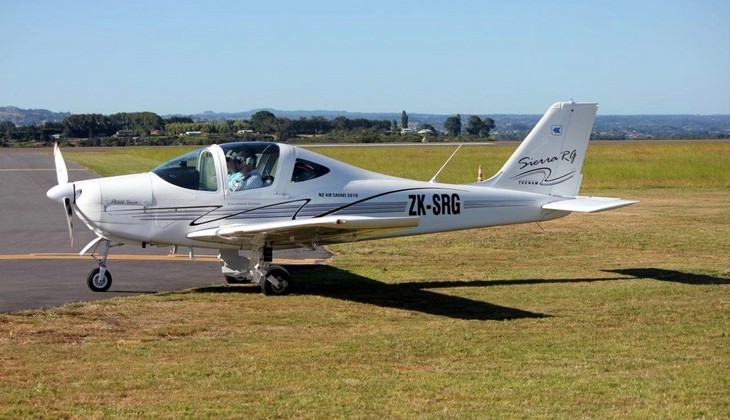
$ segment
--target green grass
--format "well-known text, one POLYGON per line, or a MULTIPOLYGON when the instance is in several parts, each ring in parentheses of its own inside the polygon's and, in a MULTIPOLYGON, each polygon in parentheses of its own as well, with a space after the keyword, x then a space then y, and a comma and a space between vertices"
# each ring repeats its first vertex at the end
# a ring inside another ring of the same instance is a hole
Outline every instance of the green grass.
POLYGON ((77 150, 69 149, 62 149, 64 158, 88 168, 101 176, 109 176, 149 171, 170 159, 196 148, 185 146, 172 146, 170 147, 131 147, 109 148, 96 148, 89 150, 81 149, 77 150))
MULTIPOLYGON (((583 191, 670 188, 676 188, 685 190, 730 189, 730 171, 727 166, 730 156, 730 143, 721 141, 685 141, 655 142, 613 143, 599 142, 590 145, 584 167, 583 191)), ((397 176, 423 180, 429 180, 458 146, 445 145, 441 147, 404 146, 395 148, 385 147, 318 147, 311 150, 364 168, 397 176)), ((147 171, 194 147, 131 147, 85 150, 63 149, 65 157, 104 176, 147 171)), ((500 143, 492 145, 464 145, 439 176, 438 181, 457 183, 476 181, 478 167, 482 165, 484 177, 488 177, 496 173, 516 147, 516 143, 500 143)))
MULTIPOLYGON (((295 295, 266 299, 251 286, 222 286, 213 268, 210 287, 178 292, 67 305, 60 308, 0 315, 0 418, 37 417, 139 417, 472 418, 476 417, 727 418, 730 414, 730 262, 730 171, 714 163, 728 160, 730 143, 593 144, 586 163, 584 184, 589 192, 642 200, 638 205, 600 214, 574 215, 547 223, 510 226, 334 246, 337 255, 330 265, 300 273, 295 295)), ((453 149, 440 147, 425 149, 315 149, 337 157, 397 175, 428 180, 453 149)), ((491 175, 515 146, 481 147, 457 157, 441 179, 471 181, 480 162, 491 175)), ((134 153, 116 155, 115 161, 138 161, 134 153)))
MULTIPOLYGON (((592 143, 589 147, 583 170, 584 177, 583 190, 676 188, 685 189, 730 189, 730 170, 727 165, 730 155, 730 142, 675 141, 669 143, 654 142, 610 143, 604 142, 592 143)), ((314 151, 369 169, 393 175, 425 180, 430 179, 455 149, 457 145, 448 145, 441 147, 426 147, 380 148, 373 150, 367 147, 351 147, 315 148, 314 151)), ((485 178, 497 172, 516 147, 517 143, 501 143, 492 145, 464 145, 439 177, 439 181, 457 183, 476 181, 477 169, 481 164, 485 178)))

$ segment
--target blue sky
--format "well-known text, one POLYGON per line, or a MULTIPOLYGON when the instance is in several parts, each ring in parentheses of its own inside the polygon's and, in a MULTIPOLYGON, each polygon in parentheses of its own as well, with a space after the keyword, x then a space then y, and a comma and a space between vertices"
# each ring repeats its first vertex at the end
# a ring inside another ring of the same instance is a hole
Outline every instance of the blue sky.
POLYGON ((104 113, 150 111, 160 114, 201 112, 207 110, 233 112, 265 107, 290 110, 334 110, 456 114, 541 113, 556 100, 598 101, 601 114, 730 114, 730 2, 725 0, 663 1, 549 1, 378 1, 215 1, 85 1, 0 0, 0 104, 78 113, 104 113))

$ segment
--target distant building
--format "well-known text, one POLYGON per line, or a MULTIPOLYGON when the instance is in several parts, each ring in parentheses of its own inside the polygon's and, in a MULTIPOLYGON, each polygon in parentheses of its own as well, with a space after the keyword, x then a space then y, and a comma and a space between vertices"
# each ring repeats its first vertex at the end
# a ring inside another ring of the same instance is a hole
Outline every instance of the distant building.
POLYGON ((122 130, 118 130, 113 136, 113 137, 118 138, 130 138, 134 136, 135 134, 134 130, 128 129, 124 129, 122 130))

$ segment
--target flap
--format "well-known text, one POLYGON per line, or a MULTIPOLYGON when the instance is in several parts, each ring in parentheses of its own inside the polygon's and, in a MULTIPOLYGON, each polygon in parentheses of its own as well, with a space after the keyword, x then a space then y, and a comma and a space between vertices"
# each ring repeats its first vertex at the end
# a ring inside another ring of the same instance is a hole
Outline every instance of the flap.
POLYGON ((390 232, 418 226, 419 222, 419 217, 403 217, 385 218, 354 216, 328 216, 319 218, 289 220, 255 224, 234 224, 215 227, 189 233, 186 237, 196 240, 219 242, 227 244, 249 242, 255 237, 262 237, 273 245, 295 245, 311 243, 325 244, 331 242, 352 241, 373 238, 390 232))

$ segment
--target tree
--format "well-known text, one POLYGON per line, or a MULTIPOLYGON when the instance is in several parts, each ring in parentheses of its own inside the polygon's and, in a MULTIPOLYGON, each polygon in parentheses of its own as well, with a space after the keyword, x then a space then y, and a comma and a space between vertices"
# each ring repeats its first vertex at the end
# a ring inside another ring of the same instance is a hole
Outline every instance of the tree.
POLYGON ((40 132, 39 140, 47 142, 51 142, 52 136, 56 135, 60 135, 63 133, 64 127, 62 123, 56 122, 45 122, 39 126, 40 132))
POLYGON ((6 141, 10 141, 13 136, 13 132, 15 131, 16 127, 14 123, 10 121, 2 121, 0 124, 0 135, 3 140, 3 145, 5 145, 6 141))
POLYGON ((467 123, 466 132, 470 135, 475 136, 479 136, 482 131, 484 124, 480 117, 475 115, 471 115, 468 119, 467 123))
POLYGON ((482 137, 489 137, 490 133, 491 130, 495 128, 495 122, 492 118, 486 117, 482 120, 483 122, 482 129, 480 133, 481 138, 482 137))
POLYGON ((180 123, 192 123, 194 122, 192 118, 188 116, 173 116, 162 120, 163 124, 180 123))
POLYGON ((485 138, 489 136, 491 128, 492 130, 495 126, 495 123, 493 119, 486 117, 482 120, 479 116, 471 115, 468 120, 466 130, 469 135, 471 135, 485 138))
POLYGON ((291 120, 287 118, 276 118, 276 140, 280 142, 284 142, 285 141, 292 136, 293 133, 291 120))
POLYGON ((448 117, 444 123, 444 127, 450 136, 455 137, 461 135, 461 117, 459 113, 455 116, 448 117))
POLYGON ((139 134, 146 134, 153 130, 158 130, 163 128, 163 122, 160 116, 152 112, 136 112, 127 114, 133 130, 139 134))
POLYGON ((63 121, 65 134, 69 137, 79 138, 109 135, 113 134, 114 132, 109 133, 110 119, 102 114, 75 114, 68 117, 63 121))
POLYGON ((328 132, 331 130, 331 125, 330 121, 323 117, 319 116, 311 117, 311 124, 314 129, 314 134, 320 134, 328 132))
POLYGON ((401 128, 407 128, 408 126, 408 116, 405 110, 403 110, 401 116, 401 128))
POLYGON ((342 116, 337 116, 333 121, 332 126, 333 130, 338 131, 349 131, 351 128, 351 124, 350 120, 346 117, 342 116))
POLYGON ((319 116, 309 118, 301 117, 297 120, 291 121, 291 130, 292 134, 317 135, 329 132, 331 129, 331 123, 326 118, 319 116))
POLYGON ((251 124, 254 130, 259 133, 264 134, 272 134, 277 131, 277 125, 276 116, 269 111, 259 111, 252 115, 251 120, 251 124))

